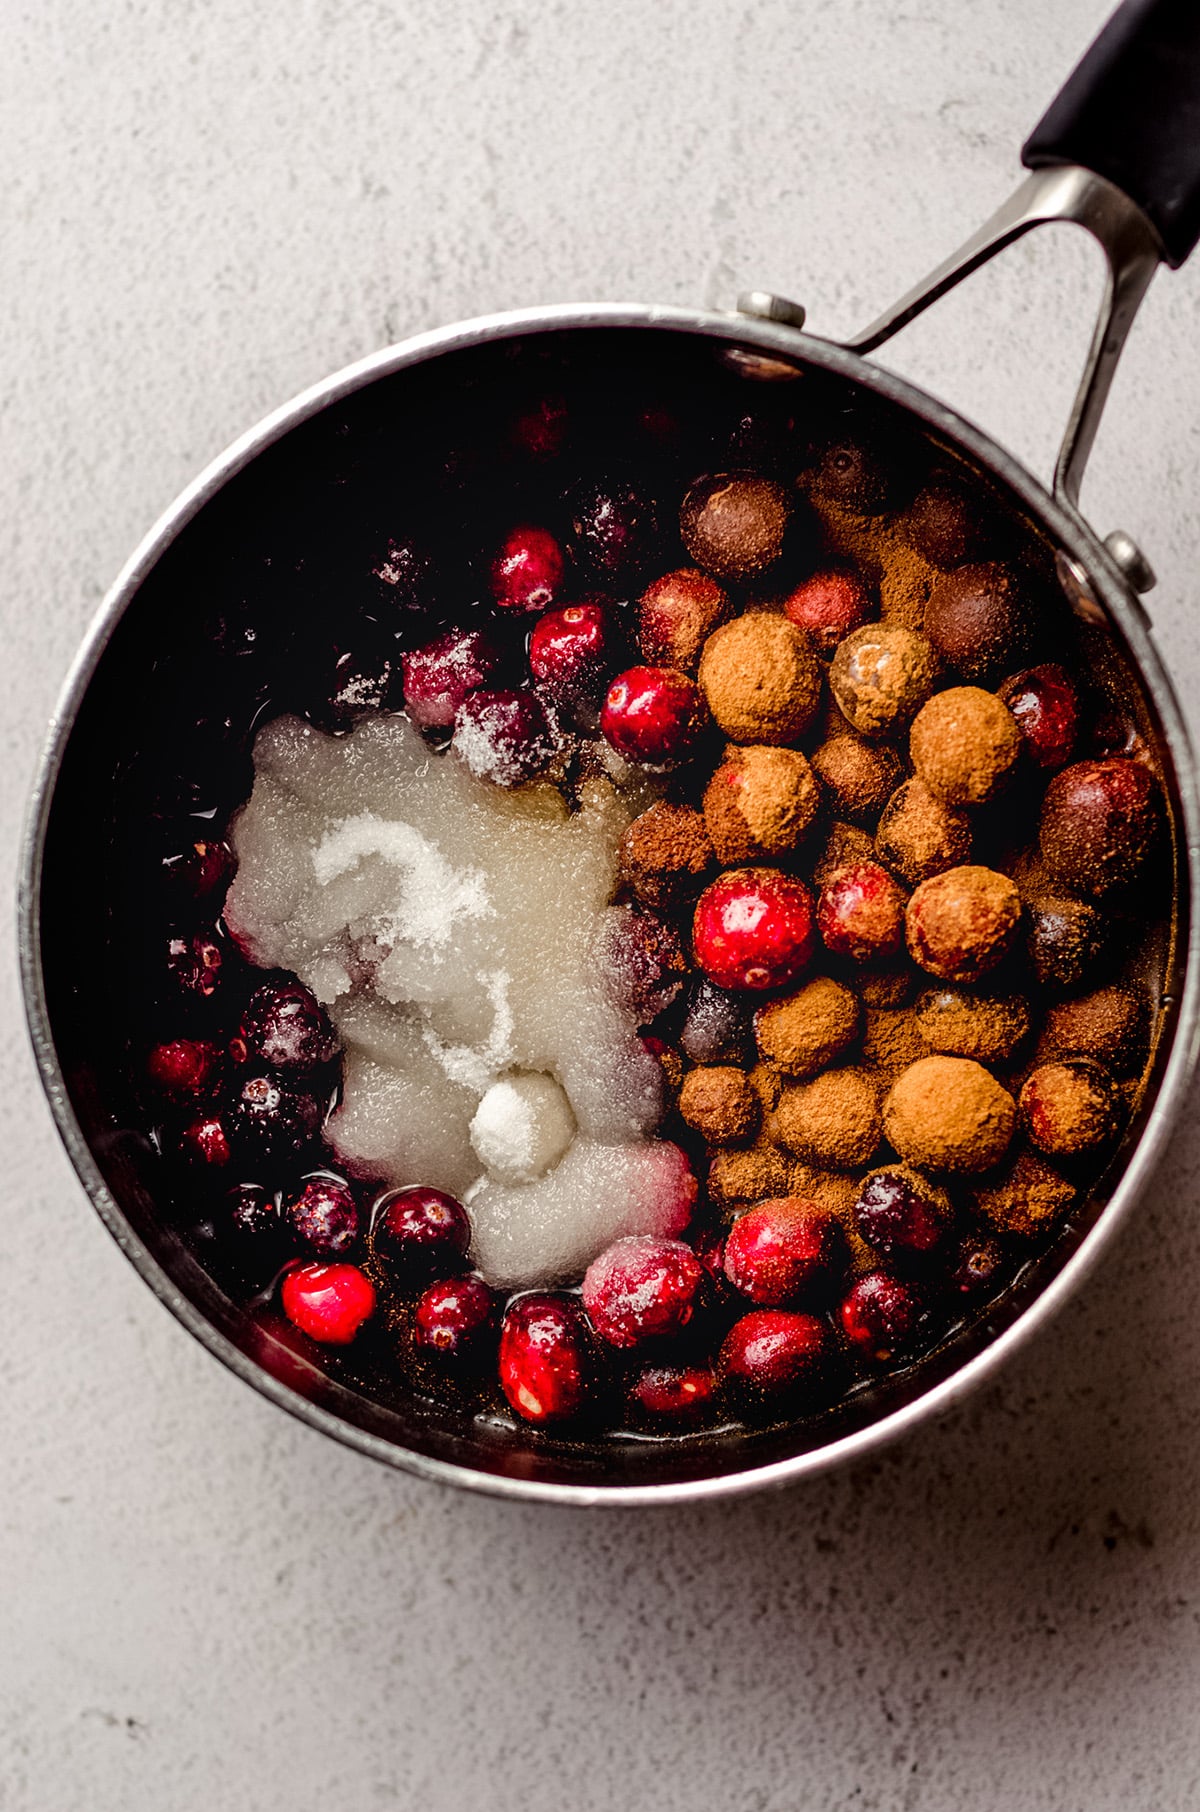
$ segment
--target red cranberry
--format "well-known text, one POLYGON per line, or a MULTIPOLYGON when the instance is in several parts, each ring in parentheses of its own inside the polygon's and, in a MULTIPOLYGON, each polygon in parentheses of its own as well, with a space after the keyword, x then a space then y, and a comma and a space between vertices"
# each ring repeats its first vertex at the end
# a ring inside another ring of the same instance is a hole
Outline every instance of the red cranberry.
POLYGON ((563 555, 556 538, 546 529, 530 525, 521 525, 510 531, 493 560, 491 567, 491 582, 494 599, 501 608, 525 611, 543 611, 553 603, 562 581, 564 569, 563 555))
POLYGON ((416 1185, 387 1193, 376 1204, 372 1228, 372 1245, 378 1261, 400 1274, 427 1274, 441 1270, 460 1269, 470 1244, 471 1226, 466 1210, 453 1196, 436 1189, 416 1185))
POLYGON ((910 1343, 921 1321, 921 1307, 918 1299, 907 1284, 883 1271, 874 1271, 857 1279, 840 1305, 838 1319, 843 1333, 852 1348, 873 1361, 886 1362, 910 1343))
POLYGON ((1079 729, 1080 706, 1076 687, 1065 669, 1058 664, 1046 663, 1017 673, 1005 680, 998 690, 998 695, 1017 722, 1028 754, 1038 767, 1047 771, 1057 770, 1069 762, 1074 751, 1079 729))
POLYGON ((356 1266, 344 1263, 310 1263, 288 1270, 283 1279, 281 1289, 282 1306, 288 1318, 299 1330, 320 1344, 342 1346, 350 1344, 376 1309, 376 1292, 368 1277, 356 1266))
POLYGON ((472 1356, 482 1345, 485 1337, 494 1327, 495 1302, 491 1291, 480 1277, 468 1276, 434 1282, 422 1293, 415 1307, 414 1338, 417 1346, 452 1361, 472 1356))
POLYGON ((817 944, 812 898, 802 884, 769 868, 748 868, 725 872, 701 894, 694 913, 693 940, 695 959, 708 978, 720 988, 760 991, 784 987, 798 978, 810 964, 817 944))
POLYGON ((977 1233, 969 1236, 960 1243, 949 1270, 949 1280, 952 1291, 962 1296, 973 1298, 989 1293, 998 1285, 1004 1262, 1003 1248, 997 1240, 977 1233))
POLYGON ((831 655, 839 642, 848 634, 870 621, 879 613, 863 580, 855 573, 842 569, 827 569, 813 575, 794 590, 784 601, 784 613, 798 627, 806 631, 820 652, 831 655))
POLYGON ((216 1114, 209 1114, 197 1119, 186 1126, 179 1135, 179 1151, 189 1162, 212 1168, 222 1168, 230 1162, 232 1153, 228 1126, 224 1118, 216 1114))
POLYGON ((711 1406, 716 1390, 716 1377, 711 1365, 659 1364, 643 1368, 634 1379, 629 1392, 630 1407, 655 1421, 685 1426, 700 1420, 711 1406))
POLYGON ((609 580, 620 580, 637 572, 654 552, 659 532, 656 503, 638 486, 625 480, 586 487, 577 494, 572 504, 573 554, 580 565, 609 580))
POLYGON ((149 1052, 146 1067, 149 1080, 160 1093, 176 1101, 202 1098, 211 1091, 219 1077, 222 1054, 216 1046, 205 1041, 180 1038, 156 1046, 149 1052))
POLYGON ((646 1235, 627 1237, 616 1242, 589 1266, 582 1285, 583 1303, 598 1334, 613 1347, 630 1348, 647 1339, 678 1333, 694 1317, 705 1272, 690 1247, 680 1241, 646 1235))
POLYGON ((305 1245, 324 1255, 342 1254, 355 1244, 359 1227, 359 1216, 353 1193, 345 1181, 324 1175, 318 1175, 307 1180, 299 1194, 287 1202, 284 1211, 294 1231, 305 1245))
POLYGON ((845 1267, 846 1251, 843 1231, 834 1216, 796 1197, 767 1200, 738 1218, 725 1241, 724 1271, 731 1284, 743 1295, 762 1306, 779 1307, 796 1301, 813 1287, 841 1274, 845 1267))
POLYGON ((511 430, 513 442, 519 450, 538 460, 548 460, 556 457, 562 450, 568 430, 568 411, 565 399, 560 394, 548 394, 518 414, 514 419, 511 430))
POLYGON ((210 933, 197 933, 192 935, 171 937, 168 946, 168 969, 176 984, 184 991, 202 998, 211 998, 219 987, 222 975, 223 953, 221 944, 210 933))
POLYGON ((875 1171, 865 1179, 854 1208, 856 1222, 863 1239, 883 1256, 894 1259, 925 1259, 943 1244, 952 1216, 948 1198, 916 1173, 897 1167, 875 1171))
POLYGON ((465 699, 457 711, 451 747, 473 775, 505 788, 518 786, 542 774, 553 758, 558 744, 542 705, 533 693, 510 690, 477 690, 465 699))
POLYGON ((848 864, 837 870, 822 890, 817 907, 817 926, 827 950, 860 963, 884 962, 900 954, 904 945, 906 894, 894 877, 878 863, 866 861, 848 864))
POLYGON ((497 675, 503 658, 494 643, 478 630, 452 629, 402 657, 404 700, 409 719, 421 730, 451 728, 460 705, 470 693, 488 685, 497 675))
POLYGON ((398 656, 393 648, 367 645, 335 650, 332 671, 322 679, 319 700, 310 714, 318 723, 334 731, 348 731, 363 715, 395 709, 401 693, 401 676, 398 656))
POLYGON ((605 672, 611 660, 614 637, 610 613, 602 603, 585 602, 546 612, 535 625, 530 638, 529 657, 531 672, 554 701, 566 704, 597 702, 604 685, 605 672))
POLYGON ((1077 762, 1061 770, 1051 781, 1044 798, 1039 835, 1042 855, 1053 877, 1068 889, 1097 897, 1135 880, 1151 852, 1161 828, 1161 798, 1156 777, 1138 760, 1117 756, 1102 760, 1077 762))
POLYGON ((179 854, 168 856, 163 863, 163 875, 180 897, 199 901, 219 893, 223 894, 232 876, 235 865, 233 854, 228 844, 222 841, 202 839, 195 841, 179 854))
POLYGON ((708 710, 699 686, 690 677, 670 667, 635 666, 620 674, 610 685, 601 714, 600 727, 604 736, 625 760, 660 769, 684 761, 696 753, 710 725, 708 710))
POLYGON ((289 1074, 302 1075, 334 1060, 340 1048, 337 1034, 316 998, 299 981, 267 982, 254 991, 242 1015, 237 1038, 230 1045, 236 1061, 253 1060, 289 1074))
POLYGON ((276 1161, 298 1155, 312 1142, 320 1127, 323 1117, 323 1105, 314 1095, 273 1074, 256 1073, 243 1081, 233 1100, 231 1114, 237 1142, 246 1153, 269 1161, 276 1161))
POLYGON ((690 970, 677 932, 668 922, 643 908, 623 904, 606 909, 598 918, 592 955, 613 1004, 641 1025, 650 1023, 675 1002, 681 992, 690 970))
POLYGON ((744 1315, 730 1329, 719 1352, 717 1374, 739 1394, 766 1401, 790 1397, 820 1377, 832 1358, 833 1342, 829 1324, 813 1315, 766 1308, 744 1315))
POLYGON ((581 1313, 573 1303, 551 1295, 530 1294, 513 1301, 503 1318, 499 1350, 499 1376, 504 1395, 514 1410, 525 1419, 537 1424, 569 1418, 579 1410, 586 1394, 589 1352, 586 1327, 581 1313))

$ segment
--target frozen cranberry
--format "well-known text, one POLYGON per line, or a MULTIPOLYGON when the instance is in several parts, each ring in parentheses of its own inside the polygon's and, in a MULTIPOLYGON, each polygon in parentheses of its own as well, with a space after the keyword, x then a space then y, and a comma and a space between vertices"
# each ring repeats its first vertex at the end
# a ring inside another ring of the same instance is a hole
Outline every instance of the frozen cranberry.
POLYGON ((655 768, 666 768, 694 756, 711 724, 702 692, 693 679, 673 668, 634 666, 618 676, 609 687, 600 718, 601 733, 625 760, 655 768))
POLYGON ((451 728, 460 705, 470 693, 490 684, 501 667, 502 655, 490 638, 476 630, 452 629, 402 657, 404 702, 410 720, 420 729, 451 728))
POLYGON ((711 1365, 659 1364, 643 1368, 634 1379, 629 1392, 630 1407, 656 1422, 685 1426, 700 1420, 711 1405, 716 1391, 716 1377, 711 1365))
POLYGON ((998 695, 1016 721, 1027 753, 1037 766, 1046 771, 1057 770, 1069 762, 1074 752, 1079 732, 1080 706, 1078 692, 1068 673, 1059 664, 1047 663, 1024 670, 1009 677, 998 689, 998 695))
POLYGON ((553 603, 562 582, 564 567, 562 551, 555 537, 546 529, 531 525, 522 525, 513 529, 506 537, 491 564, 491 582, 494 599, 503 608, 524 611, 543 611, 553 603))
POLYGON ((820 893, 816 917, 818 929, 827 950, 861 963, 885 962, 900 953, 904 946, 906 894, 894 877, 878 863, 867 861, 845 865, 832 876, 820 893))
POLYGON ((319 698, 310 715, 320 724, 334 731, 349 731, 363 715, 396 709, 401 696, 402 682, 398 652, 392 647, 369 644, 335 650, 331 672, 321 677, 319 698))
POLYGON ((978 1297, 990 1291, 997 1285, 1004 1262, 1004 1253, 999 1241, 975 1232, 961 1241, 949 1267, 948 1275, 951 1291, 965 1297, 978 1297))
POLYGON ((453 1196, 436 1189, 416 1185, 387 1193, 376 1203, 372 1228, 372 1244, 376 1258, 389 1269, 403 1275, 460 1270, 471 1241, 471 1226, 466 1210, 453 1196))
POLYGON ((216 1046, 205 1041, 180 1038, 157 1045, 149 1053, 146 1066, 147 1074, 155 1089, 168 1098, 177 1101, 201 1099, 211 1091, 219 1077, 221 1065, 221 1053, 216 1046))
POLYGON ((728 592, 711 577, 692 568, 681 568, 655 580, 642 595, 639 613, 639 645, 647 663, 695 671, 707 637, 731 615, 732 607, 728 592))
POLYGON ((324 1114, 324 1104, 313 1094, 273 1074, 255 1073, 241 1083, 232 1101, 231 1116, 237 1142, 246 1153, 271 1162, 298 1155, 309 1145, 319 1130, 324 1114))
POLYGON ((414 1339, 417 1345, 451 1361, 464 1359, 477 1353, 495 1324, 495 1300, 489 1287, 476 1275, 437 1281, 426 1288, 417 1302, 414 1319, 414 1339))
POLYGON ((677 1000, 690 971, 677 931, 665 920, 637 906, 621 905, 606 909, 599 917, 592 946, 594 959, 611 1002, 639 1024, 649 1024, 677 1000))
POLYGON ((725 1338, 718 1357, 718 1374, 737 1394, 768 1402, 792 1397, 816 1381, 827 1368, 833 1355, 833 1338, 828 1324, 815 1316, 776 1309, 752 1310, 736 1322, 725 1338))
POLYGON ((817 944, 812 898, 802 884, 769 868, 748 868, 725 872, 701 894, 694 913, 693 940, 695 959, 708 978, 720 988, 761 991, 783 987, 797 979, 810 964, 817 944))
POLYGON ((359 1216, 353 1193, 343 1180, 324 1175, 308 1178, 299 1194, 287 1201, 284 1211, 295 1233, 304 1244, 324 1256, 345 1253, 354 1245, 359 1230, 359 1216))
POLYGON ((344 1263, 310 1263, 288 1270, 283 1279, 281 1289, 282 1306, 288 1318, 300 1331, 321 1344, 340 1346, 349 1345, 376 1309, 376 1292, 369 1278, 356 1266, 344 1263))
POLYGON ((436 565, 432 551, 416 538, 389 538, 371 572, 378 583, 381 596, 391 605, 401 610, 412 611, 425 608, 432 588, 436 565))
POLYGON ((340 1048, 336 1032, 315 997, 298 981, 269 982, 256 989, 243 1012, 237 1037, 231 1042, 231 1051, 237 1061, 257 1061, 290 1074, 303 1075, 335 1059, 340 1048))
POLYGON ((597 703, 603 691, 605 675, 612 658, 615 639, 610 611, 600 602, 585 602, 546 612, 534 626, 529 642, 530 671, 557 704, 597 703))
POLYGON ((178 853, 167 856, 162 865, 164 878, 181 898, 199 901, 225 891, 235 866, 232 850, 226 842, 199 838, 178 853))
POLYGON ((941 1248, 953 1217, 948 1197, 918 1173, 898 1166, 875 1171, 865 1179, 854 1207, 855 1221, 864 1240, 883 1256, 895 1260, 923 1260, 941 1248))
POLYGON ((512 440, 519 450, 537 460, 548 460, 557 456, 563 448, 569 424, 566 400, 559 394, 547 394, 516 415, 512 424, 512 440))
POLYGON ((806 631, 820 651, 831 655, 839 642, 848 634, 872 620, 879 612, 864 581, 852 571, 835 568, 821 571, 807 579, 784 599, 784 612, 796 626, 806 631))
POLYGON ((693 1318, 705 1272, 690 1247, 680 1241, 645 1235, 620 1239, 589 1266, 581 1288, 584 1305, 597 1333, 612 1346, 630 1349, 646 1339, 678 1333, 693 1318))
POLYGON ((281 1241, 285 1231, 276 1197, 258 1183, 243 1182, 231 1189, 226 1199, 229 1226, 240 1239, 257 1244, 268 1245, 281 1241))
POLYGON ((499 1379, 506 1399, 522 1418, 537 1424, 570 1418, 582 1407, 587 1387, 589 1350, 586 1327, 580 1310, 570 1301, 546 1294, 530 1294, 513 1301, 503 1318, 499 1350, 499 1379))
POLYGON ((186 993, 203 998, 211 998, 221 984, 223 959, 222 945, 207 931, 194 934, 174 936, 169 940, 167 956, 168 970, 176 985, 186 993))
POLYGON ((815 1287, 842 1274, 847 1260, 844 1233, 834 1216, 794 1196, 762 1202, 735 1221, 725 1241, 724 1272, 730 1283, 743 1295, 763 1306, 778 1307, 793 1303, 815 1287))
POLYGON ((232 1156, 229 1128, 224 1117, 214 1113, 200 1117, 185 1126, 179 1136, 178 1147, 180 1152, 189 1162, 209 1168, 224 1168, 230 1161, 232 1156))
POLYGON ((457 710, 451 747, 473 775, 505 788, 519 786, 543 773, 553 758, 559 745, 543 707, 533 693, 510 690, 479 690, 469 695, 457 710))
POLYGON ((887 1362, 910 1343, 920 1324, 922 1313, 919 1301, 909 1285, 883 1271, 874 1271, 857 1279, 840 1305, 838 1319, 842 1332, 851 1346, 863 1356, 877 1362, 887 1362))
POLYGON ((1161 827, 1161 796, 1155 775, 1139 761, 1118 756, 1096 761, 1081 761, 1062 769, 1051 781, 1044 798, 1039 836, 1042 855, 1053 877, 1068 889, 1097 897, 1136 879, 1157 840, 1161 827))
POLYGON ((577 493, 572 502, 573 555, 581 566, 609 580, 620 580, 637 572, 654 552, 658 534, 658 517, 655 501, 635 483, 619 480, 589 486, 577 493))

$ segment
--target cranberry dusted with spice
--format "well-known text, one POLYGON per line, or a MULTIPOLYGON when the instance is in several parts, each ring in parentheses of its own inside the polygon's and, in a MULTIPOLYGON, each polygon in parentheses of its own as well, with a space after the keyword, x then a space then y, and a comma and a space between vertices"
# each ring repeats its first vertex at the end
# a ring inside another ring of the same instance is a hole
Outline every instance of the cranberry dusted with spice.
POLYGON ((939 580, 929 597, 924 616, 924 631, 941 657, 966 680, 984 684, 1013 667, 1032 647, 1036 629, 1036 618, 1026 581, 1010 569, 996 562, 959 566, 939 580))
POLYGON ((997 694, 1017 723, 1027 755, 1042 770, 1050 772, 1061 768, 1072 759, 1079 733, 1080 703, 1077 688, 1065 669, 1057 663, 1045 663, 1013 674, 1002 683, 997 694))
POLYGON ((180 1038, 154 1046, 147 1057, 146 1068, 148 1079, 157 1091, 171 1100, 182 1102, 202 1099, 214 1088, 220 1076, 222 1054, 217 1046, 206 1041, 180 1038))
POLYGON ((277 1161, 298 1155, 314 1140, 324 1116, 324 1105, 314 1094, 273 1073, 256 1073, 242 1081, 233 1098, 230 1114, 234 1136, 238 1145, 249 1155, 268 1161, 277 1161))
POLYGON ((572 555, 580 566, 609 581, 622 580, 640 571, 653 555, 658 535, 658 511, 652 496, 634 481, 619 478, 589 485, 577 492, 571 502, 572 555))
POLYGON ((298 1266, 285 1273, 281 1287, 281 1303, 288 1320, 311 1339, 323 1345, 344 1346, 351 1344, 376 1309, 376 1292, 369 1278, 355 1265, 343 1263, 313 1263, 298 1266))
POLYGON ((915 771, 930 793, 950 806, 974 807, 990 802, 1002 792, 1012 778, 1022 747, 1021 733, 1011 712, 996 696, 977 687, 961 686, 938 692, 921 708, 910 729, 910 752, 915 771))
POLYGON ((779 614, 755 609, 715 629, 703 648, 698 671, 699 681, 715 721, 728 738, 739 743, 781 745, 793 743, 811 724, 821 702, 823 671, 808 637, 779 614))
POLYGON ((600 602, 584 602, 549 611, 536 622, 530 638, 529 659, 531 672, 554 701, 565 705, 596 703, 604 689, 605 675, 613 661, 615 636, 610 609, 600 602))
POLYGON ((834 1341, 828 1322, 810 1314, 763 1308, 742 1316, 728 1332, 719 1352, 717 1370, 722 1382, 747 1404, 781 1405, 802 1395, 820 1383, 829 1370, 834 1354, 834 1341))
POLYGON ((936 653, 927 636, 896 623, 869 624, 852 632, 837 645, 829 670, 830 686, 839 709, 852 727, 867 738, 885 738, 902 731, 931 696, 938 668, 936 653))
POLYGON ((783 608, 790 621, 808 634, 816 648, 823 654, 832 655, 841 639, 878 616, 878 606, 861 576, 848 569, 832 568, 819 571, 804 581, 784 599, 783 608))
POLYGON ((493 1335, 496 1322, 496 1305, 492 1292, 480 1277, 464 1276, 435 1282, 426 1288, 418 1300, 414 1315, 413 1338, 417 1346, 451 1362, 476 1357, 488 1343, 488 1336, 493 1335))
POLYGON ((546 528, 525 524, 516 527, 509 532, 492 560, 490 574, 493 597, 501 608, 522 611, 544 611, 554 602, 563 578, 564 562, 562 551, 556 538, 546 528))
POLYGON ((584 1306, 598 1335, 613 1347, 630 1349, 649 1339, 677 1334, 691 1321, 699 1305, 700 1294, 706 1273, 690 1247, 681 1241, 646 1235, 622 1238, 592 1262, 584 1276, 582 1294, 584 1306))
POLYGON ((475 777, 506 788, 519 786, 541 775, 551 763, 560 744, 541 703, 533 693, 507 689, 481 689, 469 694, 458 709, 450 748, 475 777))
POLYGON ((1114 923, 1112 915, 1084 902, 1067 898, 1043 898, 1030 904, 1027 949, 1041 986, 1060 992, 1073 992, 1084 986, 1102 965, 1114 941, 1114 923))
POLYGON ((815 916, 810 894, 801 883, 772 869, 748 868, 725 872, 704 891, 696 905, 693 923, 694 958, 707 977, 719 987, 760 992, 782 988, 797 980, 810 964, 816 948, 815 916))
POLYGON ((725 1241, 724 1273, 734 1288, 760 1306, 781 1307, 796 1302, 819 1287, 836 1280, 846 1268, 846 1245, 841 1225, 832 1214, 797 1196, 763 1202, 736 1220, 725 1241))
POLYGON ((655 1422, 678 1426, 688 1426, 702 1419, 711 1406, 717 1389, 716 1375, 711 1366, 700 1364, 685 1365, 659 1364, 645 1367, 637 1374, 630 1387, 628 1400, 631 1412, 655 1422))
POLYGON ((212 933, 200 932, 194 934, 173 936, 168 942, 167 959, 168 971, 175 984, 185 993, 204 999, 211 998, 217 991, 222 980, 223 958, 222 946, 212 933))
POLYGON ((977 865, 965 865, 945 871, 921 883, 910 898, 905 912, 908 949, 914 960, 931 975, 957 983, 973 983, 994 968, 1012 947, 1021 923, 1021 903, 1017 887, 1005 874, 977 865))
POLYGON ((898 954, 904 945, 906 894, 894 877, 878 863, 862 862, 848 865, 835 874, 822 890, 817 907, 817 926, 827 950, 860 963, 884 962, 898 954))
POLYGON ((813 480, 814 491, 823 499, 859 514, 874 515, 886 508, 892 499, 898 476, 896 449, 888 447, 877 430, 868 429, 860 434, 848 434, 825 447, 818 458, 813 480))
POLYGON ((499 650, 489 637, 477 630, 452 629, 402 656, 404 703, 410 719, 419 729, 443 729, 452 727, 458 709, 469 694, 490 684, 496 678, 503 660, 499 650))
POLYGON ((244 1010, 237 1035, 229 1047, 236 1062, 258 1061, 287 1074, 304 1075, 334 1060, 340 1049, 337 1034, 316 998, 298 981, 268 982, 255 991, 244 1010))
POLYGON ((1114 1138, 1120 1126, 1121 1098, 1113 1079, 1102 1067, 1086 1059, 1074 1058, 1043 1064, 1031 1072, 1020 1092, 1019 1111, 1032 1145, 1050 1158, 1075 1158, 1099 1150, 1114 1138))
POLYGON ((517 1298, 506 1311, 501 1328, 499 1352, 499 1377, 504 1396, 519 1416, 535 1424, 565 1420, 576 1414, 584 1404, 590 1367, 591 1349, 582 1313, 573 1302, 560 1297, 536 1293, 517 1298))
POLYGON ((756 473, 718 473, 696 481, 686 495, 680 510, 680 531, 685 547, 700 568, 724 578, 744 578, 764 571, 780 557, 792 507, 785 487, 756 473))
POLYGON ((948 1283, 952 1293, 965 1298, 979 1297, 993 1289, 999 1279, 1004 1263, 1004 1252, 1000 1242, 976 1231, 964 1238, 960 1243, 948 1269, 948 1283))
POLYGON ((1044 799, 1039 834, 1041 853, 1053 878, 1067 888, 1098 898, 1137 879, 1158 839, 1162 824, 1161 793, 1155 776, 1141 762, 1116 755, 1103 760, 1078 762, 1061 770, 1050 783, 1044 799))
POLYGON ((838 1309, 838 1323, 852 1350, 875 1363, 885 1363, 910 1345, 918 1331, 923 1317, 920 1301, 909 1284, 885 1271, 874 1271, 856 1279, 838 1309))
POLYGON ((668 909, 695 895, 714 864, 714 853, 703 816, 692 808, 660 800, 631 822, 622 839, 620 849, 620 875, 642 902, 653 908, 668 909))
POLYGON ((322 1174, 307 1179, 299 1193, 286 1201, 284 1211, 287 1219, 299 1239, 314 1251, 326 1255, 341 1254, 350 1251, 359 1235, 359 1215, 353 1192, 343 1180, 322 1174))
POLYGON ((907 1163, 938 1172, 975 1173, 989 1169, 1003 1159, 1017 1125, 1016 1102, 982 1064, 971 1059, 939 1055, 920 1058, 909 1065, 893 1085, 883 1107, 883 1129, 890 1143, 907 1163))
POLYGON ((654 768, 667 768, 695 756, 710 726, 708 712, 697 684, 686 675, 673 668, 638 666, 621 673, 610 685, 601 713, 600 728, 607 741, 626 761, 654 768))
POLYGON ((639 645, 646 661, 694 672, 707 637, 731 615, 732 607, 728 593, 713 578, 693 569, 683 567, 656 580, 642 596, 639 613, 639 645))
POLYGON ((807 758, 797 750, 772 746, 729 747, 709 783, 703 798, 704 821, 719 862, 738 863, 785 856, 813 826, 820 810, 821 791, 807 758))
POLYGON ((462 1269, 471 1239, 471 1225, 466 1210, 457 1199, 442 1191, 416 1185, 386 1193, 376 1202, 370 1238, 373 1255, 388 1271, 401 1277, 462 1269))
POLYGON ((862 1185, 854 1207, 855 1222, 863 1239, 881 1255, 892 1260, 912 1262, 927 1259, 943 1246, 954 1215, 947 1193, 907 1166, 892 1166, 871 1172, 862 1185))

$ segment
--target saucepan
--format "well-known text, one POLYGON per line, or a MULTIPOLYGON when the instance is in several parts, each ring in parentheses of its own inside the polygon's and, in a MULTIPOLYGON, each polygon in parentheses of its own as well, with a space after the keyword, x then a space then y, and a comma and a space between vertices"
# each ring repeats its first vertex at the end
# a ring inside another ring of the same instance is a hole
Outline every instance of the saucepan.
POLYGON ((97 1212, 142 1278, 209 1351, 274 1402, 359 1451, 422 1476, 518 1498, 589 1504, 666 1502, 726 1495, 808 1476, 856 1459, 955 1404, 1044 1326, 1090 1271, 1142 1194, 1185 1101, 1196 1064, 1200 970, 1196 906, 1200 881, 1200 809, 1188 732, 1139 596, 1155 582, 1148 561, 1126 533, 1099 536, 1079 514, 1080 481, 1122 345, 1154 271, 1182 264, 1200 233, 1200 12, 1182 0, 1126 0, 1024 145, 1022 186, 960 251, 856 338, 840 344, 805 332, 803 309, 780 296, 751 293, 731 315, 660 307, 561 307, 488 317, 412 338, 356 363, 296 398, 243 435, 185 491, 137 548, 107 597, 68 679, 49 732, 31 807, 20 902, 24 992, 35 1055, 62 1139, 97 1212), (737 382, 763 398, 810 379, 905 423, 1030 522, 1053 551, 1058 584, 1120 674, 1136 724, 1161 773, 1168 807, 1173 920, 1160 956, 1158 1028, 1147 1086, 1103 1184, 1044 1259, 1028 1265, 983 1323, 965 1329, 919 1365, 827 1421, 666 1441, 548 1441, 535 1432, 452 1413, 417 1395, 379 1399, 329 1375, 269 1335, 164 1206, 161 1167, 128 1105, 129 1038, 103 953, 139 919, 137 884, 118 801, 130 765, 168 749, 177 726, 156 707, 161 692, 220 740, 223 701, 254 631, 238 618, 239 599, 277 587, 295 602, 334 582, 311 524, 315 513, 366 522, 382 506, 371 451, 399 420, 427 421, 435 404, 466 425, 483 375, 541 359, 637 382, 670 370, 678 387, 737 382), (1044 222, 1076 222, 1100 244, 1108 264, 1103 304, 1049 489, 985 433, 869 358, 896 331, 1003 247, 1044 222))

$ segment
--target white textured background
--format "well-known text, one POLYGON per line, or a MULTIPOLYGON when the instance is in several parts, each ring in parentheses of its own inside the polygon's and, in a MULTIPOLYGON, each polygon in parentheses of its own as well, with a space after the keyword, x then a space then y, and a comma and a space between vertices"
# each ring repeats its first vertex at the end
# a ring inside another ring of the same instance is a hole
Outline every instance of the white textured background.
MULTIPOLYGON (((779 1496, 690 1512, 580 1514, 478 1501, 393 1476, 301 1429, 224 1373, 158 1307, 107 1239, 59 1151, 32 1075, 6 953, 0 1108, 4 1215, 0 1262, 0 1805, 8 1812, 298 1812, 399 1806, 425 1812, 804 1812, 1193 1809, 1200 1801, 1200 1245, 1195 1196, 1200 1130, 1184 1125, 1134 1226, 1082 1299, 971 1410, 864 1469, 779 1496)), ((1018 143, 1108 8, 1098 0, 278 0, 0 0, 3 840, 11 853, 42 725, 82 629, 129 547, 194 470, 255 417, 329 370, 411 330, 502 306, 597 297, 729 304, 738 287, 773 285, 805 301, 817 331, 849 331, 966 233, 1013 184, 1018 143)), ((1188 704, 1200 680, 1194 577, 1200 545, 1200 261, 1153 290, 1118 382, 1084 501, 1102 530, 1123 525, 1145 544, 1162 578, 1151 608, 1188 704)), ((911 334, 893 356, 1045 470, 1088 332, 1096 254, 1063 229, 1017 252, 911 334)), ((88 937, 88 876, 80 874, 79 936, 88 937)))

